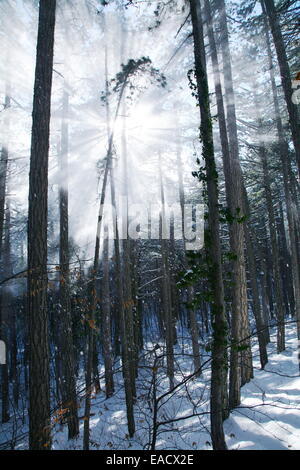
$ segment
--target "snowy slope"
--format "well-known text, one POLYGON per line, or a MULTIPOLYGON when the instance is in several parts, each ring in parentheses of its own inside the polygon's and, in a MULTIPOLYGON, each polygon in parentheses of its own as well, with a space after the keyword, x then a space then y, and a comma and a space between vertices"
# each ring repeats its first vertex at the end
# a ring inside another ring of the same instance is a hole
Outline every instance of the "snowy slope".
MULTIPOLYGON (((272 353, 269 358, 269 362, 266 366, 265 371, 256 370, 254 379, 242 388, 242 406, 254 408, 250 409, 239 409, 232 412, 230 417, 225 424, 228 446, 233 449, 278 450, 290 449, 295 450, 300 450, 300 380, 297 359, 297 341, 295 335, 295 326, 291 325, 287 330, 286 352, 280 354, 272 353)), ((269 352, 276 350, 274 342, 269 348, 269 352)), ((274 335, 271 340, 275 341, 274 335)))
MULTIPOLYGON (((242 402, 240 407, 234 410, 224 424, 227 442, 229 449, 251 450, 300 449, 300 378, 298 374, 296 328, 295 324, 287 325, 286 338, 286 352, 276 355, 276 332, 273 331, 271 343, 268 347, 269 361, 264 371, 259 370, 259 359, 257 355, 257 346, 253 344, 255 372, 253 380, 242 388, 242 402)), ((152 376, 149 359, 140 370, 137 386, 138 396, 135 407, 136 433, 133 439, 127 437, 126 416, 123 383, 121 371, 115 374, 116 394, 106 401, 103 391, 92 397, 91 436, 91 449, 122 450, 147 449, 152 438, 153 418, 153 401, 149 392, 152 376)), ((166 396, 161 402, 157 420, 164 423, 159 426, 155 450, 168 449, 177 449, 194 450, 211 449, 209 414, 209 386, 210 372, 208 363, 201 378, 190 380, 183 386, 178 387, 176 393, 166 396)), ((66 425, 53 424, 53 449, 82 449, 82 444, 84 397, 82 397, 79 413, 80 418, 80 436, 74 441, 68 441, 66 425)), ((191 373, 191 348, 189 344, 179 345, 176 352, 177 370, 176 378, 178 383, 191 373)), ((19 419, 18 424, 11 422, 3 426, 0 435, 0 442, 8 441, 13 431, 16 437, 23 434, 24 438, 16 441, 16 448, 23 449, 27 447, 27 430, 19 419)), ((168 391, 168 381, 165 377, 165 371, 163 367, 158 371, 157 380, 158 384, 157 397, 168 391)), ((207 355, 202 361, 208 360, 207 355)))
MULTIPOLYGON (((255 372, 253 380, 242 388, 242 402, 240 407, 232 412, 225 424, 226 439, 229 449, 265 450, 286 449, 300 449, 300 378, 298 374, 297 353, 297 343, 294 324, 287 326, 286 351, 280 355, 276 354, 276 332, 273 332, 272 341, 268 348, 270 356, 265 372, 260 370, 257 349, 254 345, 254 360, 255 372)), ((210 449, 209 420, 209 379, 209 369, 203 373, 203 378, 190 381, 187 386, 179 388, 177 393, 167 399, 160 411, 160 421, 166 421, 199 413, 201 416, 194 416, 184 420, 162 425, 159 429, 156 449, 210 449)), ((151 438, 152 415, 143 393, 147 388, 147 375, 139 381, 140 394, 136 405, 136 437, 128 440, 126 426, 126 416, 124 408, 124 397, 122 388, 117 392, 116 396, 108 400, 95 397, 91 422, 92 430, 91 434, 92 442, 91 448, 100 449, 142 449, 147 447, 151 438)), ((67 443, 65 430, 55 435, 54 448, 77 448, 81 446, 82 437, 75 443, 67 443)), ((182 359, 178 350, 178 382, 182 378, 182 374, 190 374, 190 360, 182 359)), ((168 383, 166 378, 160 381, 160 394, 167 390, 168 383)), ((185 353, 190 352, 186 348, 185 353)))

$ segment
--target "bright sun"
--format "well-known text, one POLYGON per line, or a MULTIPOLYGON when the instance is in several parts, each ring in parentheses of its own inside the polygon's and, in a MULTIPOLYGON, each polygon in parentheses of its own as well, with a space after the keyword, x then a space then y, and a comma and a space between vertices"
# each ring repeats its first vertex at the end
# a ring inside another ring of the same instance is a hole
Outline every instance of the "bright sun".
POLYGON ((139 105, 129 110, 125 117, 125 122, 122 115, 120 115, 116 123, 115 132, 116 137, 118 137, 122 134, 124 126, 126 127, 126 133, 133 136, 139 140, 146 141, 149 143, 154 140, 161 138, 163 131, 169 127, 168 124, 170 117, 165 114, 156 113, 152 106, 148 105, 139 105))

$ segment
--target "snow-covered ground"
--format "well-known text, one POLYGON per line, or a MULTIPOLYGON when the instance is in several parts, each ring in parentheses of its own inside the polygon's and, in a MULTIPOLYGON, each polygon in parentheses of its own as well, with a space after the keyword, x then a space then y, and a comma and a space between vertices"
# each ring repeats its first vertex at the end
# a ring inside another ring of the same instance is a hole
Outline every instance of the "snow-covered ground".
MULTIPOLYGON (((224 424, 227 442, 229 449, 251 450, 300 449, 300 380, 297 359, 297 344, 295 323, 287 326, 286 337, 286 352, 276 355, 276 335, 274 330, 271 343, 268 347, 269 361, 264 371, 260 371, 257 350, 254 344, 254 361, 255 371, 253 380, 242 388, 242 402, 240 407, 234 410, 224 424)), ((124 449, 148 449, 152 438, 153 424, 153 373, 157 380, 157 397, 168 391, 168 383, 163 366, 153 370, 154 353, 142 363, 137 384, 137 399, 135 407, 136 432, 134 438, 130 439, 127 434, 125 403, 122 377, 120 372, 115 374, 116 394, 111 398, 106 400, 103 391, 92 397, 91 435, 91 449, 119 450, 124 449)), ((160 424, 157 430, 156 450, 167 449, 176 449, 192 450, 211 449, 211 441, 209 431, 209 379, 210 373, 208 364, 200 378, 193 378, 159 401, 158 420, 160 424)), ((53 424, 53 449, 82 449, 83 415, 84 398, 82 398, 79 414, 80 418, 80 436, 74 441, 68 441, 66 425, 53 424)), ((178 384, 192 372, 189 346, 180 344, 176 352, 177 371, 176 378, 178 384)), ((0 443, 8 440, 13 428, 12 423, 7 423, 2 429, 0 443)), ((21 426, 21 419, 14 426, 16 435, 26 432, 26 428, 21 426)), ((28 445, 26 436, 16 442, 16 448, 23 449, 28 445)), ((203 363, 207 360, 209 356, 204 356, 203 363)))
MULTIPOLYGON (((272 338, 272 343, 268 349, 270 353, 269 362, 266 366, 264 371, 256 370, 254 377, 251 382, 242 387, 242 407, 250 407, 234 410, 225 424, 227 442, 230 449, 263 450, 300 450, 300 381, 297 357, 297 341, 295 333, 295 324, 287 327, 286 351, 276 355, 275 334, 272 338)), ((258 367, 258 363, 254 364, 258 367)))

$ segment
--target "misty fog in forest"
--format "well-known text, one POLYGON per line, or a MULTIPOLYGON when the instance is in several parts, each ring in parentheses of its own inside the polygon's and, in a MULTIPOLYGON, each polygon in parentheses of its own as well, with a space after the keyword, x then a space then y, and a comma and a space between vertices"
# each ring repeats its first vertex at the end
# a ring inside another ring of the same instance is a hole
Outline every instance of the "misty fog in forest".
POLYGON ((300 249, 300 126, 299 108, 300 100, 300 2, 295 0, 0 0, 0 152, 0 397, 1 405, 0 450, 102 450, 117 451, 204 450, 300 450, 300 249))

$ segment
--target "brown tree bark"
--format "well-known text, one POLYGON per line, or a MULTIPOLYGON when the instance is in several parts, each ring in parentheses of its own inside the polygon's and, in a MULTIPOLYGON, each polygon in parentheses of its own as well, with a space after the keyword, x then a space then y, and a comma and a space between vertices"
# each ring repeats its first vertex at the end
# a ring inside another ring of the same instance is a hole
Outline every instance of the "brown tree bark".
POLYGON ((289 121, 298 167, 299 175, 300 173, 300 143, 299 120, 297 105, 293 103, 292 98, 293 93, 291 76, 284 42, 279 21, 278 14, 275 7, 274 0, 261 0, 263 12, 267 15, 276 51, 281 78, 281 82, 284 93, 286 103, 289 117, 289 121))
POLYGON ((29 448, 35 450, 45 450, 51 448, 50 415, 49 353, 47 302, 47 210, 49 133, 53 59, 54 35, 56 0, 40 0, 35 78, 32 119, 32 132, 29 183, 28 241, 28 300, 30 357, 29 358, 30 381, 29 388, 29 448))
MULTIPOLYGON (((122 154, 123 176, 123 195, 126 208, 122 207, 124 220, 123 220, 125 227, 122 229, 125 231, 122 245, 123 251, 123 288, 124 316, 126 320, 126 334, 128 346, 128 349, 132 387, 135 396, 136 395, 135 386, 135 382, 138 372, 138 337, 137 339, 138 330, 136 304, 134 300, 132 291, 133 287, 133 276, 131 252, 132 244, 136 242, 136 240, 130 240, 128 232, 128 205, 129 191, 128 189, 130 184, 128 172, 127 146, 126 137, 126 123, 124 117, 122 118, 122 132, 121 136, 122 154)), ((123 117, 126 115, 126 103, 123 103, 123 117)))
POLYGON ((69 245, 68 212, 68 120, 69 98, 66 88, 66 84, 64 84, 63 99, 63 111, 61 130, 60 173, 62 179, 59 190, 60 233, 59 255, 60 277, 59 289, 60 305, 60 332, 62 336, 60 342, 62 350, 61 356, 63 377, 62 378, 62 391, 63 401, 62 406, 66 413, 68 425, 68 433, 69 439, 75 438, 79 432, 79 428, 77 408, 76 386, 74 362, 73 337, 70 298, 69 245))
POLYGON ((206 168, 206 180, 208 211, 208 230, 206 236, 206 245, 209 255, 209 264, 210 268, 209 277, 210 288, 212 294, 211 309, 213 333, 212 356, 211 395, 210 403, 211 407, 211 428, 213 448, 217 450, 227 449, 223 428, 224 398, 224 373, 227 367, 227 324, 224 305, 224 291, 222 274, 221 251, 219 228, 218 179, 215 161, 209 98, 202 20, 198 0, 190 0, 194 45, 195 71, 197 86, 197 94, 200 111, 200 139, 202 143, 202 155, 204 159, 206 168))
POLYGON ((282 352, 285 348, 285 337, 284 314, 284 308, 282 288, 282 283, 280 271, 280 266, 278 242, 276 230, 275 219, 272 196, 269 172, 267 160, 266 150, 263 144, 258 148, 263 170, 263 182, 268 213, 268 222, 271 241, 272 253, 272 259, 274 283, 275 290, 276 306, 277 330, 277 351, 282 352))
MULTIPOLYGON (((289 158, 288 145, 284 136, 284 132, 280 114, 278 94, 275 80, 274 69, 270 40, 267 25, 266 19, 265 17, 264 29, 266 37, 266 40, 269 68, 273 99, 277 131, 283 179, 284 186, 285 200, 287 212, 289 234, 291 255, 291 262, 293 283, 296 317, 298 320, 298 325, 297 329, 298 337, 300 341, 300 273, 298 256, 299 252, 296 235, 297 229, 297 221, 295 216, 298 212, 296 208, 297 202, 296 198, 291 191, 290 176, 292 172, 289 158)), ((292 102, 292 106, 296 107, 292 102)))
MULTIPOLYGON (((127 314, 129 311, 130 317, 125 317, 126 306, 124 300, 124 290, 122 278, 122 270, 120 250, 120 242, 117 215, 114 225, 114 242, 117 282, 117 293, 119 300, 119 305, 120 309, 119 313, 120 317, 122 356, 122 363, 125 391, 127 417, 128 431, 130 438, 135 434, 134 406, 134 397, 136 396, 135 379, 135 360, 133 350, 130 346, 133 340, 133 324, 132 309, 127 310, 127 314)), ((111 194, 112 206, 116 209, 116 202, 113 167, 111 167, 110 172, 111 194)))
POLYGON ((226 14, 226 9, 224 0, 218 0, 218 5, 220 17, 221 37, 221 45, 225 91, 227 118, 227 127, 230 163, 230 173, 231 181, 229 190, 231 194, 230 199, 231 204, 230 207, 231 214, 234 218, 231 231, 232 233, 231 249, 234 255, 233 268, 232 317, 231 316, 232 328, 232 337, 233 345, 231 349, 230 364, 229 405, 232 408, 239 405, 240 401, 240 386, 246 383, 253 377, 252 358, 250 340, 245 338, 249 338, 249 323, 247 303, 247 287, 245 263, 244 248, 244 224, 236 220, 243 216, 243 205, 242 174, 240 165, 235 105, 231 64, 231 59, 229 45, 229 37, 226 14), (237 346, 242 346, 246 348, 239 352, 237 346))
POLYGON ((108 237, 105 237, 103 247, 103 276, 102 299, 102 337, 103 351, 105 371, 105 387, 106 397, 108 398, 112 396, 114 392, 113 363, 113 356, 111 336, 111 322, 110 299, 109 276, 109 241, 108 237))
MULTIPOLYGON (((266 332, 268 328, 265 321, 261 307, 259 295, 257 267, 254 244, 251 235, 252 235, 252 231, 249 220, 246 224, 245 236, 247 253, 247 258, 249 273, 249 277, 252 294, 252 306, 256 324, 261 366, 263 370, 268 361, 267 344, 267 336, 266 332)), ((244 205, 247 216, 249 217, 250 213, 250 206, 247 193, 245 187, 243 188, 244 196, 244 205)))

